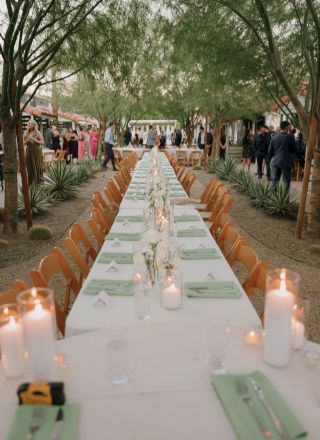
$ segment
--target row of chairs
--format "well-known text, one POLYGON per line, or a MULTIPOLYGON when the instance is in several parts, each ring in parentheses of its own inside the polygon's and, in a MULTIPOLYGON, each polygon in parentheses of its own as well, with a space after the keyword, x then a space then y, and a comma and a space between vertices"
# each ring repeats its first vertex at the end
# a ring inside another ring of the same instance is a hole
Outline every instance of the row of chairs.
MULTIPOLYGON (((59 274, 64 278, 65 291, 62 305, 55 299, 57 326, 63 336, 65 333, 65 320, 70 308, 71 300, 78 295, 84 281, 88 275, 91 266, 95 260, 109 230, 118 211, 121 200, 126 189, 130 182, 131 178, 130 174, 135 165, 138 157, 134 153, 122 161, 120 170, 115 176, 115 180, 110 180, 107 184, 104 190, 104 197, 99 193, 95 193, 92 198, 92 211, 88 220, 88 226, 97 242, 96 247, 92 242, 87 234, 81 225, 76 223, 71 228, 68 235, 63 241, 69 255, 74 263, 76 271, 71 266, 64 251, 60 248, 54 247, 50 253, 41 260, 38 268, 30 272, 30 278, 34 287, 49 287, 50 282, 55 275, 59 274), (114 183, 119 181, 119 186, 114 183)), ((22 280, 16 280, 9 291, 0 294, 0 304, 4 304, 10 302, 15 302, 18 293, 26 289, 28 285, 22 280)))

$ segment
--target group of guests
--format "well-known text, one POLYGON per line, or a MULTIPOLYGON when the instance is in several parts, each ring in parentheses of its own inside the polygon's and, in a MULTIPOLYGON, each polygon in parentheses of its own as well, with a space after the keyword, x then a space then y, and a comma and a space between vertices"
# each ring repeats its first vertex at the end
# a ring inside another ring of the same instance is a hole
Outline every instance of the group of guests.
POLYGON ((66 156, 72 155, 72 158, 81 161, 85 159, 86 155, 86 150, 91 158, 96 158, 98 146, 99 133, 96 127, 88 128, 84 130, 83 127, 79 126, 75 130, 71 128, 65 128, 61 135, 56 126, 52 125, 47 131, 46 136, 46 147, 55 151, 62 149, 66 151, 66 156))
MULTIPOLYGON (((209 157, 211 157, 214 140, 214 129, 212 126, 207 133, 207 139, 206 136, 205 130, 203 126, 200 126, 200 131, 198 135, 197 144, 198 142, 198 147, 203 150, 205 149, 205 143, 208 147, 208 153, 209 157)), ((219 156, 220 160, 225 160, 226 156, 226 140, 227 140, 225 132, 223 128, 224 127, 221 127, 219 135, 220 148, 219 149, 219 156)))
POLYGON ((251 163, 256 160, 257 164, 257 175, 260 180, 263 175, 263 169, 266 168, 266 173, 268 181, 273 181, 273 185, 276 186, 282 176, 286 188, 289 189, 291 180, 291 171, 295 161, 298 161, 301 166, 304 166, 306 147, 304 142, 302 133, 297 134, 295 129, 292 129, 291 124, 287 121, 282 121, 280 126, 275 131, 273 126, 262 126, 253 137, 251 130, 247 127, 242 143, 242 156, 243 160, 242 164, 244 171, 246 167, 250 172, 251 163))
POLYGON ((160 148, 165 148, 167 143, 167 135, 165 131, 162 131, 158 136, 157 129, 152 125, 150 125, 147 131, 142 128, 138 126, 138 131, 133 134, 131 128, 129 127, 125 130, 124 137, 124 142, 125 146, 131 145, 134 147, 141 147, 144 145, 148 148, 152 148, 157 145, 160 148))

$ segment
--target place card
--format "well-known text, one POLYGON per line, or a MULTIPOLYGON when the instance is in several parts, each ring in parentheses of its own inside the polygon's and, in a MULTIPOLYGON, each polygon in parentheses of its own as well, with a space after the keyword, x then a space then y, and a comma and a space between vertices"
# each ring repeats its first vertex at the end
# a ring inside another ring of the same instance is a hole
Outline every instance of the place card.
POLYGON ((198 249, 205 249, 206 247, 203 243, 199 243, 197 246, 198 249))
POLYGON ((118 272, 119 270, 119 268, 116 262, 115 261, 111 261, 107 267, 106 270, 108 272, 118 272))
POLYGON ((95 299, 92 304, 94 306, 110 306, 111 304, 111 299, 109 294, 104 290, 101 290, 95 299))
POLYGON ((119 239, 117 238, 115 238, 112 243, 111 246, 114 247, 121 247, 121 243, 119 239))
POLYGON ((214 275, 211 270, 206 274, 205 278, 206 282, 208 280, 213 280, 215 279, 214 275))
POLYGON ((124 220, 122 223, 123 226, 127 226, 131 224, 130 223, 127 218, 125 219, 124 220))
POLYGON ((194 225, 190 224, 192 225, 188 225, 187 228, 187 229, 191 230, 195 230, 196 229, 194 225))

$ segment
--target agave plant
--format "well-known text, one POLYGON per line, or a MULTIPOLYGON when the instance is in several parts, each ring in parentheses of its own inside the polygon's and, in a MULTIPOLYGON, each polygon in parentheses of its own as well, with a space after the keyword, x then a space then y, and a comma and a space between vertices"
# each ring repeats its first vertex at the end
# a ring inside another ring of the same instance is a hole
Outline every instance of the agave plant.
POLYGON ((57 161, 50 166, 45 177, 46 188, 48 192, 54 200, 63 200, 72 199, 76 197, 76 189, 77 185, 75 183, 74 172, 71 166, 67 165, 64 161, 57 161))
POLYGON ((236 189, 242 192, 247 192, 249 188, 251 188, 253 184, 253 179, 250 173, 240 170, 240 171, 233 173, 232 177, 233 185, 236 189))
POLYGON ((230 177, 235 170, 237 165, 235 160, 231 158, 227 158, 225 161, 221 160, 217 164, 215 172, 220 179, 223 180, 229 180, 230 177))
POLYGON ((94 160, 87 159, 87 160, 80 162, 78 166, 74 169, 74 180, 76 185, 81 185, 95 172, 96 168, 96 164, 94 160))
MULTIPOLYGON (((50 207, 52 203, 52 199, 45 189, 44 185, 40 185, 33 182, 32 183, 29 188, 29 194, 31 209, 33 215, 42 214, 46 213, 50 207)), ((23 190, 20 185, 20 191, 18 197, 18 214, 25 214, 25 208, 23 194, 23 190)))
POLYGON ((253 205, 260 208, 264 208, 272 190, 272 185, 268 182, 258 182, 254 184, 253 184, 249 194, 252 200, 253 205))
POLYGON ((291 214, 292 208, 292 202, 290 198, 290 191, 287 190, 283 184, 279 184, 278 186, 270 191, 269 196, 265 203, 265 209, 268 214, 277 215, 287 216, 291 214))

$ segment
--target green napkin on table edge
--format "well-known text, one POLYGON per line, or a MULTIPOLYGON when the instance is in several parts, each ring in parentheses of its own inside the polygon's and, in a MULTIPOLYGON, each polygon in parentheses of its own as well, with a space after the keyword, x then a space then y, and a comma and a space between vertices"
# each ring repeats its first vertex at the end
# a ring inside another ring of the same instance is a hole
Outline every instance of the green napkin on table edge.
POLYGON ((187 222, 196 221, 200 221, 200 219, 198 215, 194 215, 182 214, 184 215, 180 215, 174 216, 174 221, 177 222, 187 222))
POLYGON ((118 222, 124 222, 122 221, 126 220, 130 222, 142 222, 143 220, 143 216, 139 215, 127 215, 122 216, 117 216, 115 221, 118 222))
POLYGON ((104 252, 99 255, 98 259, 98 263, 105 263, 107 264, 112 262, 110 261, 114 261, 119 264, 133 264, 133 254, 131 253, 124 253, 108 252, 104 252))
POLYGON ((207 237, 207 231, 204 229, 180 229, 182 230, 178 230, 177 235, 179 237, 207 237))
POLYGON ((125 196, 125 199, 128 200, 145 200, 146 196, 141 194, 136 194, 135 196, 133 195, 129 195, 125 196))
POLYGON ((255 393, 249 381, 250 376, 260 384, 266 396, 274 408, 276 413, 289 434, 288 440, 299 439, 307 436, 307 433, 291 410, 273 385, 265 375, 258 371, 246 375, 235 375, 231 374, 217 375, 212 375, 212 384, 221 402, 225 412, 231 423, 239 439, 240 440, 264 440, 264 437, 260 431, 247 404, 240 399, 237 393, 236 382, 237 378, 245 380, 253 401, 253 405, 265 422, 267 427, 273 432, 272 440, 281 440, 282 438, 276 431, 271 420, 266 411, 262 403, 255 393))
POLYGON ((188 282, 184 284, 185 292, 188 297, 203 298, 239 298, 243 296, 239 289, 233 281, 223 281, 211 280, 213 281, 193 282, 188 282))
MULTIPOLYGON (((6 440, 24 440, 26 439, 33 416, 34 406, 32 405, 21 405, 17 407, 14 420, 10 431, 6 440)), ((80 404, 67 404, 62 406, 64 414, 63 423, 59 436, 59 440, 76 440, 78 437, 78 424, 80 412, 80 404)), ((60 407, 58 406, 47 406, 43 405, 44 417, 44 422, 40 429, 33 434, 32 440, 49 440, 57 414, 60 407)))
POLYGON ((100 293, 100 291, 105 290, 108 294, 112 295, 125 296, 133 296, 133 290, 134 282, 131 280, 115 280, 97 279, 93 279, 88 282, 86 288, 82 292, 83 294, 88 295, 96 295, 100 293))
POLYGON ((204 248, 200 249, 184 249, 180 250, 180 255, 181 259, 186 260, 201 260, 218 259, 221 257, 220 256, 216 250, 212 248, 204 248))
POLYGON ((139 233, 128 233, 120 232, 118 233, 114 232, 108 234, 105 239, 108 240, 115 240, 116 238, 120 241, 139 241, 141 238, 141 234, 139 233))

